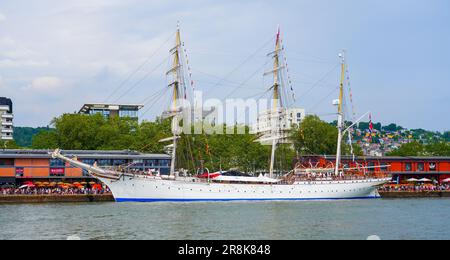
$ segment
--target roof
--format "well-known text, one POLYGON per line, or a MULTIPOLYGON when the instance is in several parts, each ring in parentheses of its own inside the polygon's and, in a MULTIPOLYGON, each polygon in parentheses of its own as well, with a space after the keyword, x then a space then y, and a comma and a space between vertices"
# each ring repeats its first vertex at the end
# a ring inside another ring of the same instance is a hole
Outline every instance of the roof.
MULTIPOLYGON (((86 103, 88 104, 84 104, 80 110, 79 113, 85 113, 91 109, 96 108, 111 109, 115 107, 118 107, 119 109, 122 107, 135 107, 139 110, 143 108, 145 106, 142 104, 118 104, 100 103, 86 103)), ((113 109, 116 110, 118 109, 113 109)))
MULTIPOLYGON (((103 151, 81 150, 62 150, 61 153, 68 156, 76 156, 85 159, 124 159, 135 160, 158 159, 171 159, 171 156, 164 154, 153 154, 141 153, 134 151, 130 151, 126 150, 122 151, 103 151)), ((51 157, 50 153, 54 150, 0 150, 0 158, 5 159, 18 159, 22 158, 25 159, 50 159, 51 157)))

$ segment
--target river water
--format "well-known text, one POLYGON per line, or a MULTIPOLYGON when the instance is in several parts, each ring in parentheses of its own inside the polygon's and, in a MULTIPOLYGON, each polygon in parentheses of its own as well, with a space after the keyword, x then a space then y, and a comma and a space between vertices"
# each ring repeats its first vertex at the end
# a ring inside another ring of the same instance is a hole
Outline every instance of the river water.
POLYGON ((258 202, 208 203, 157 203, 153 204, 115 203, 0 205, 0 239, 62 239, 73 238, 102 240, 109 239, 167 239, 208 240, 212 239, 229 240, 320 239, 351 239, 364 240, 371 236, 377 236, 383 239, 450 239, 450 230, 448 226, 450 215, 450 199, 404 199, 392 200, 385 199, 379 200, 316 202, 258 202))

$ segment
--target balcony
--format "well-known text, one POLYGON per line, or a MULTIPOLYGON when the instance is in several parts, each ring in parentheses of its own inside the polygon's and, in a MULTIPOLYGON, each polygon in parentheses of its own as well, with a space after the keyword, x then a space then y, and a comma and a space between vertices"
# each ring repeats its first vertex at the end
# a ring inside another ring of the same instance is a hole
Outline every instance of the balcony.
POLYGON ((11 121, 1 121, 1 125, 4 126, 13 126, 13 122, 11 121))
POLYGON ((13 129, 1 129, 1 132, 4 133, 8 133, 12 134, 13 133, 13 129))
POLYGON ((9 135, 1 135, 0 138, 0 140, 8 140, 12 141, 13 140, 13 136, 11 135, 7 136, 9 135))
POLYGON ((12 119, 13 119, 14 116, 11 114, 3 114, 2 113, 1 118, 12 119))

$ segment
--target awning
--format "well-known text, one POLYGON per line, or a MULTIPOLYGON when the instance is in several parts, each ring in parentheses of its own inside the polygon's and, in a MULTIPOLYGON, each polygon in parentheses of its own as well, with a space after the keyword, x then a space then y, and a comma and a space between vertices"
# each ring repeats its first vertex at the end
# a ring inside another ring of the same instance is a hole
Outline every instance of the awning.
POLYGON ((446 183, 450 183, 450 178, 446 178, 448 179, 445 179, 441 182, 446 183))
POLYGON ((414 178, 410 178, 412 179, 409 179, 406 181, 411 182, 419 182, 419 180, 414 178))
POLYGON ((425 178, 421 179, 420 178, 419 182, 432 182, 432 180, 425 178))
POLYGON ((20 187, 19 188, 19 189, 32 188, 37 187, 35 185, 31 184, 26 184, 20 187))

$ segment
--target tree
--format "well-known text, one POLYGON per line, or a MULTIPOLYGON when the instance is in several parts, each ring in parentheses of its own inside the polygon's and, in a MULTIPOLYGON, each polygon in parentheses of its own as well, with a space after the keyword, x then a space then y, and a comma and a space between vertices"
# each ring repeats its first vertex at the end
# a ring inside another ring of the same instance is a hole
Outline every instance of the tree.
POLYGON ((450 156, 450 143, 448 142, 437 142, 439 143, 435 143, 425 146, 425 150, 428 156, 450 156))
POLYGON ((14 139, 17 144, 21 147, 31 147, 32 145, 32 140, 35 135, 43 131, 47 131, 51 130, 47 127, 40 127, 36 128, 28 127, 14 127, 14 139))
POLYGON ((67 150, 90 150, 129 149, 133 147, 138 128, 138 122, 128 118, 117 118, 119 117, 106 118, 99 114, 94 115, 66 114, 53 120, 54 130, 44 131, 36 135, 33 139, 33 148, 40 149, 50 149, 59 148, 67 150))
POLYGON ((424 154, 424 145, 416 141, 409 143, 403 145, 398 149, 391 152, 386 155, 390 156, 404 156, 402 157, 411 156, 420 156, 424 154))
POLYGON ((15 141, 6 141, 0 140, 0 150, 3 149, 18 149, 20 148, 15 141))
POLYGON ((400 148, 386 155, 389 156, 450 156, 450 142, 442 142, 425 145, 419 142, 415 141, 410 143, 402 145, 400 148))
POLYGON ((382 130, 390 132, 395 132, 403 129, 404 128, 393 123, 387 126, 382 127, 382 130))
MULTIPOLYGON (((325 155, 336 154, 337 148, 338 131, 335 127, 323 121, 318 116, 307 116, 300 126, 291 133, 291 140, 293 141, 295 149, 302 155, 309 154, 325 155)), ((343 154, 350 154, 350 146, 343 141, 343 154)), ((358 155, 362 153, 362 149, 354 145, 354 149, 358 155)))
POLYGON ((54 130, 50 130, 48 131, 42 131, 32 137, 32 147, 35 149, 55 149, 59 147, 59 144, 58 144, 56 132, 54 130))
POLYGON ((446 131, 443 135, 443 137, 446 142, 450 142, 450 131, 446 131))

